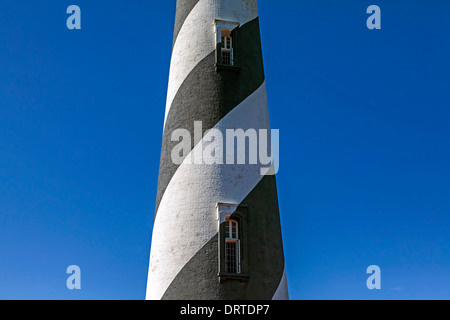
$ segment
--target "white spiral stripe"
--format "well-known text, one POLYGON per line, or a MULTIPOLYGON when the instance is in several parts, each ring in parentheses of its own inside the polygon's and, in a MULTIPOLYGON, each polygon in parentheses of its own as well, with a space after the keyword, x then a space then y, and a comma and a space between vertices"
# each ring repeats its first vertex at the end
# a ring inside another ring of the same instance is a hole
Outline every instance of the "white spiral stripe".
MULTIPOLYGON (((161 200, 155 220, 153 231, 147 291, 147 299, 159 300, 180 271, 201 248, 217 234, 218 230, 217 217, 215 213, 215 207, 218 202, 240 204, 255 187, 263 177, 260 173, 260 165, 242 165, 196 165, 187 163, 189 155, 178 168, 167 187, 161 200)), ((270 129, 265 82, 256 91, 224 117, 214 128, 224 133, 226 129, 270 129)), ((202 144, 198 144, 191 153, 195 152, 202 144)))
POLYGON ((218 19, 236 22, 242 25, 258 17, 256 1, 229 0, 226 6, 221 6, 221 1, 217 0, 200 0, 191 11, 185 20, 179 32, 173 47, 166 104, 164 127, 168 116, 171 106, 176 94, 188 75, 195 67, 200 62, 216 49, 214 33, 214 21, 218 19))
POLYGON ((289 298, 288 293, 287 280, 286 271, 284 268, 283 274, 278 287, 272 299, 273 300, 288 300, 289 298))

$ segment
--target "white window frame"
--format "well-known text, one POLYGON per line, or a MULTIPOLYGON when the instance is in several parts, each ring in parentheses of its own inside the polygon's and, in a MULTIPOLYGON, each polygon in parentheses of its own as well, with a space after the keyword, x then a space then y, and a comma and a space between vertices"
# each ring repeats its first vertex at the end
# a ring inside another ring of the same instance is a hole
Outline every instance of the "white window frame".
MULTIPOLYGON (((227 219, 225 223, 227 225, 225 225, 226 231, 227 229, 228 227, 228 237, 225 236, 225 244, 228 243, 235 243, 236 245, 236 274, 240 274, 241 272, 241 248, 239 234, 239 222, 235 220, 231 219, 227 219), (234 238, 232 233, 233 227, 232 229, 234 223, 236 226, 236 235, 234 238)), ((225 261, 225 265, 227 265, 227 261, 225 261)), ((225 230, 225 235, 227 232, 227 231, 226 232, 225 230)))
POLYGON ((223 54, 225 53, 229 53, 230 55, 230 63, 225 65, 233 66, 234 64, 234 55, 233 44, 233 40, 231 36, 231 31, 227 30, 222 30, 222 35, 221 39, 222 43, 221 52, 222 62, 224 65, 223 60, 223 54), (227 32, 225 31, 229 31, 229 33, 227 32))
POLYGON ((222 43, 222 38, 224 34, 228 34, 228 38, 230 39, 230 48, 226 48, 222 47, 220 54, 220 58, 222 59, 222 53, 227 51, 227 49, 230 53, 230 62, 229 66, 234 66, 234 58, 233 41, 231 36, 231 32, 237 27, 239 27, 240 24, 237 22, 215 19, 217 20, 214 20, 215 32, 215 43, 216 47, 219 43, 222 43))

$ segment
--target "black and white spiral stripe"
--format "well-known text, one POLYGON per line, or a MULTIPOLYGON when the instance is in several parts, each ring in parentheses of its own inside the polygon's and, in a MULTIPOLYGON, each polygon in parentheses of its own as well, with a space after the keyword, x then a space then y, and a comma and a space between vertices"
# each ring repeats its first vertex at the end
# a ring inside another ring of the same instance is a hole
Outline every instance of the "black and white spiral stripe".
POLYGON ((227 129, 270 129, 256 0, 178 0, 164 127, 154 227, 153 231, 146 299, 287 299, 287 285, 275 177, 260 175, 260 165, 226 165, 189 164, 185 161, 180 165, 173 164, 171 157, 172 148, 178 143, 170 141, 173 131, 181 128, 189 130, 193 138, 194 121, 202 121, 204 131, 213 128, 223 131, 227 129), (239 290, 219 284, 217 276, 218 268, 218 224, 215 209, 218 202, 225 203, 246 204, 250 209, 248 226, 250 251, 249 258, 249 282, 239 290), (240 43, 244 44, 238 52, 240 72, 217 72, 215 66, 216 51, 213 23, 217 19, 239 22, 238 37, 240 43))

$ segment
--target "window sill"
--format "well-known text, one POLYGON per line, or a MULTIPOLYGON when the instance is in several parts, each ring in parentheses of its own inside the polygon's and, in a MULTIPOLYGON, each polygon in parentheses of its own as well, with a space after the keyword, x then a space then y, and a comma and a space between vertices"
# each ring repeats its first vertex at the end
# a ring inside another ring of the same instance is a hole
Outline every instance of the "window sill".
POLYGON ((228 280, 235 280, 239 281, 243 283, 248 283, 249 277, 249 275, 247 274, 237 274, 223 273, 219 273, 218 275, 219 279, 219 283, 222 283, 228 280))
POLYGON ((216 71, 219 72, 217 71, 227 70, 232 71, 236 73, 240 73, 241 68, 236 66, 232 66, 218 63, 216 63, 216 71))

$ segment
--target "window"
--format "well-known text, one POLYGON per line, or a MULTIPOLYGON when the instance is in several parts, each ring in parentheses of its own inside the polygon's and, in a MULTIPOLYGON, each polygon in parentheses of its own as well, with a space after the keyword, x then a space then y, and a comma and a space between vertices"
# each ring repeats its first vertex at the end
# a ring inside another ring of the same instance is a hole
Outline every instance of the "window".
POLYGON ((234 204, 218 203, 216 207, 217 209, 217 215, 219 236, 218 247, 218 276, 220 284, 226 281, 239 281, 247 284, 249 278, 248 273, 248 248, 249 238, 247 225, 248 207, 244 204, 234 204))
POLYGON ((232 274, 241 274, 240 259, 240 246, 239 233, 238 222, 234 220, 229 219, 229 220, 225 222, 225 272, 232 274))
POLYGON ((230 70, 234 72, 240 72, 240 68, 236 65, 239 63, 238 56, 238 51, 236 51, 238 47, 239 37, 236 32, 239 27, 239 23, 230 21, 220 20, 214 20, 215 28, 215 35, 216 57, 216 70, 230 70))
POLYGON ((222 31, 221 54, 221 64, 229 66, 233 66, 233 47, 231 33, 229 30, 224 30, 222 31))

